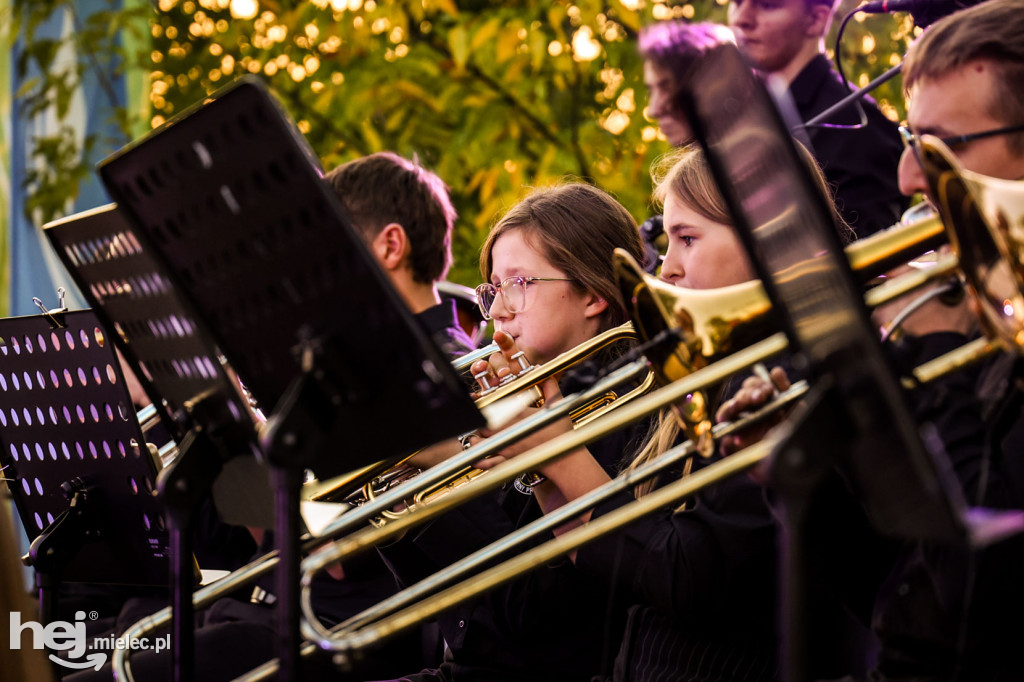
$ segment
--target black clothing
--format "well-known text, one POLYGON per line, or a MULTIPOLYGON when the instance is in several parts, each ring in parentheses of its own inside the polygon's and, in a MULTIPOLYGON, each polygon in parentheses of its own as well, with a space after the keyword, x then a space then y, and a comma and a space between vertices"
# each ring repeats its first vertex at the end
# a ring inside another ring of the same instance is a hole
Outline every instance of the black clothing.
MULTIPOLYGON (((745 475, 737 475, 705 488, 687 500, 687 509, 665 508, 578 550, 577 569, 613 584, 632 603, 626 633, 614 670, 613 682, 660 680, 773 680, 779 677, 777 622, 779 607, 777 600, 778 527, 762 487, 745 475)), ((840 631, 858 641, 868 633, 865 627, 844 616, 836 599, 821 600, 815 590, 815 616, 824 633, 840 631)), ((818 674, 840 674, 840 661, 850 653, 816 637, 809 669, 818 674)), ((706 394, 732 397, 751 373, 740 372, 706 394)), ((593 519, 633 500, 632 494, 623 494, 595 508, 593 519)), ((772 362, 783 367, 789 377, 796 378, 787 356, 772 362)), ((694 472, 721 459, 717 454, 707 460, 695 459, 694 472)), ((662 475, 659 485, 678 480, 680 472, 662 475)))
MULTIPOLYGON (((1019 612, 1024 602, 1024 585, 1019 578, 1019 567, 1024 565, 1024 538, 1017 536, 977 550, 914 542, 896 542, 864 531, 868 524, 862 515, 844 513, 843 522, 832 525, 831 536, 844 539, 847 557, 858 556, 859 566, 835 559, 834 548, 822 542, 814 549, 834 556, 826 564, 842 571, 830 577, 853 610, 869 617, 880 644, 876 668, 868 676, 873 680, 1024 680, 1024 662, 1015 650, 1024 634, 1019 612)), ((985 363, 980 369, 961 370, 910 395, 913 413, 932 444, 942 447, 969 505, 1005 509, 1024 509, 1024 395, 1020 360, 1006 353, 985 363)), ((907 341, 895 356, 905 371, 966 341, 955 333, 941 333, 907 341)), ((851 495, 846 497, 847 511, 859 508, 851 495)), ((832 501, 840 507, 838 494, 832 501)))
MULTIPOLYGON (((584 575, 566 558, 533 571, 482 596, 439 615, 438 622, 448 648, 442 666, 402 678, 410 680, 450 680, 480 682, 518 681, 587 682, 611 663, 621 635, 626 604, 611 603, 607 584, 584 575)), ((532 493, 515 481, 494 494, 480 496, 413 531, 407 538, 380 550, 402 584, 411 584, 542 516, 541 510, 532 493)), ((592 443, 587 449, 612 476, 625 456, 631 455, 650 427, 644 421, 592 443)), ((584 367, 561 380, 562 393, 568 395, 590 379, 584 367)), ((549 533, 516 552, 524 551, 552 537, 549 533)))
MULTIPOLYGON (((905 549, 878 596, 873 623, 882 643, 878 670, 890 679, 913 676, 935 679, 992 680, 1024 680, 1024 661, 1015 650, 1024 635, 1019 609, 1024 605, 1024 586, 1018 572, 1024 564, 1024 538, 1017 536, 974 551, 917 543, 905 549)), ((924 421, 934 424, 968 504, 999 509, 1024 509, 1024 393, 1021 389, 1021 361, 1006 353, 985 364, 979 372, 963 371, 951 376, 916 401, 915 407, 924 421)), ((945 334, 947 347, 956 347, 964 338, 945 334)))
MULTIPOLYGON (((867 126, 855 129, 816 126, 805 128, 812 146, 811 150, 835 192, 835 202, 839 212, 860 238, 895 224, 908 204, 908 199, 900 193, 897 181, 897 170, 902 147, 896 124, 885 117, 870 98, 864 98, 863 106, 867 119, 867 126)), ((789 90, 802 121, 808 121, 847 96, 849 92, 823 55, 817 55, 790 84, 789 90)), ((824 125, 857 125, 861 121, 856 107, 851 105, 830 116, 824 125)))
MULTIPOLYGON (((664 509, 579 549, 576 564, 580 571, 614 584, 633 602, 622 651, 616 663, 615 680, 687 679, 699 680, 738 679, 775 679, 775 611, 776 528, 759 486, 745 476, 738 476, 706 489, 691 499, 685 512, 664 509)), ((595 508, 594 518, 633 500, 632 495, 624 494, 595 508)), ((718 457, 694 462, 695 471, 718 457)))
POLYGON ((454 300, 448 299, 419 313, 415 317, 426 332, 443 353, 453 360, 474 350, 475 346, 472 340, 459 324, 456 304, 454 300))
MULTIPOLYGON (((462 604, 439 616, 438 623, 450 652, 439 669, 408 676, 410 680, 529 681, 549 680, 553 682, 590 681, 613 656, 620 637, 625 604, 609 605, 608 585, 580 573, 567 558, 531 572, 468 603, 462 604)), ((541 511, 530 490, 524 491, 513 482, 495 494, 481 496, 428 523, 407 540, 381 550, 401 581, 407 584, 449 564, 540 517, 541 511)), ((624 452, 631 452, 647 427, 646 421, 632 429, 619 432, 590 445, 589 451, 613 475, 624 452)), ((534 541, 531 547, 551 538, 550 534, 534 541)))

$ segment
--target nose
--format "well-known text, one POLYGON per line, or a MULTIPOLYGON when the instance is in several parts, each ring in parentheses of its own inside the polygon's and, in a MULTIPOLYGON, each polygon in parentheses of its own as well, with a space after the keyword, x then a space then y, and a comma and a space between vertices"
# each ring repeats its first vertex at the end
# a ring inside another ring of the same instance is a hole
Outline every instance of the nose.
POLYGON ((652 118, 657 119, 664 117, 665 113, 664 109, 665 105, 665 97, 656 89, 652 89, 649 96, 648 109, 648 113, 652 118))
POLYGON ((674 251, 671 242, 664 257, 659 275, 660 279, 665 282, 673 285, 678 286, 685 276, 685 270, 682 261, 674 251))
POLYGON ((739 0, 734 0, 729 4, 728 13, 728 23, 731 27, 738 28, 742 30, 748 30, 753 27, 755 19, 755 15, 753 3, 749 1, 739 0))
POLYGON ((907 196, 911 196, 917 193, 927 194, 928 190, 927 182, 922 168, 911 148, 907 146, 901 155, 898 167, 898 183, 901 193, 907 196))
POLYGON ((504 303, 503 295, 499 290, 495 296, 488 311, 492 320, 508 320, 512 315, 507 309, 504 303))

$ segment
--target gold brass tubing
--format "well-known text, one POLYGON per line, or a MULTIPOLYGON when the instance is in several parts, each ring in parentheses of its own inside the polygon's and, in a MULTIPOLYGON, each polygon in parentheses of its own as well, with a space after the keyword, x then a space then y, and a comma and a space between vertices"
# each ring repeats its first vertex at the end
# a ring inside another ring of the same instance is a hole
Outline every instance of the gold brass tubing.
POLYGON ((845 247, 845 252, 851 267, 863 279, 870 279, 933 248, 933 244, 944 243, 945 227, 938 215, 934 214, 906 224, 900 223, 865 238, 859 239, 845 247))
POLYGON ((922 269, 914 269, 909 272, 894 277, 882 284, 868 290, 865 295, 865 302, 869 308, 874 308, 889 302, 939 278, 955 274, 958 270, 959 265, 958 258, 954 255, 949 254, 938 258, 932 265, 922 269))
POLYGON ((592 423, 554 438, 490 470, 471 485, 461 486, 435 502, 420 508, 386 526, 365 528, 316 551, 302 562, 305 583, 312 574, 334 563, 405 532, 411 527, 442 514, 481 493, 494 489, 528 471, 533 471, 575 449, 579 448, 680 400, 693 392, 726 379, 735 373, 787 350, 786 336, 780 332, 633 401, 610 413, 598 423, 592 423))
POLYGON ((679 480, 654 491, 636 501, 569 531, 542 545, 519 555, 474 577, 472 581, 460 583, 418 604, 409 607, 390 617, 349 635, 344 641, 331 641, 332 650, 343 652, 364 648, 380 640, 415 626, 457 604, 477 596, 517 577, 549 561, 633 522, 645 515, 675 503, 679 500, 712 485, 748 470, 768 457, 777 443, 777 439, 766 439, 707 466, 679 480))
POLYGON ((903 386, 908 389, 912 389, 917 385, 926 384, 961 368, 983 360, 1002 349, 1001 343, 984 337, 980 337, 919 366, 913 370, 913 378, 905 377, 902 381, 903 386))
MULTIPOLYGON (((685 441, 635 469, 622 472, 615 479, 564 505, 516 531, 448 566, 442 571, 412 586, 332 628, 329 634, 335 636, 339 633, 350 632, 354 629, 427 596, 467 576, 481 564, 487 563, 523 542, 555 528, 611 497, 657 475, 697 452, 693 441, 685 441)), ((810 390, 807 381, 799 381, 755 411, 730 422, 716 424, 713 428, 713 439, 718 439, 731 435, 760 422, 804 396, 810 390)))

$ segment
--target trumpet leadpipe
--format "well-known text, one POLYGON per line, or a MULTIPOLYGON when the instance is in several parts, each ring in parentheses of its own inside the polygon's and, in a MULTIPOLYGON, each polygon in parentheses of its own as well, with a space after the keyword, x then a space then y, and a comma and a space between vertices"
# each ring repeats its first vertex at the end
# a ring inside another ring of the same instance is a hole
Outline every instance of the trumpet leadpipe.
POLYGON ((455 371, 460 373, 469 370, 472 364, 479 360, 485 359, 494 353, 501 351, 496 343, 492 343, 488 345, 474 350, 458 358, 452 362, 453 367, 455 371))

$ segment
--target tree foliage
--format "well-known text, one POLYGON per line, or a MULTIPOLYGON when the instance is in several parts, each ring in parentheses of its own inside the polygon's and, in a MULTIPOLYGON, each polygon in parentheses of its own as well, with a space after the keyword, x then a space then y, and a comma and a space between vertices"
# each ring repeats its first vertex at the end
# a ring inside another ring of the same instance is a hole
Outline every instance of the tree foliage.
MULTIPOLYGON (((528 188, 570 177, 590 181, 613 193, 639 221, 651 213, 649 166, 669 147, 643 112, 646 100, 635 36, 643 23, 672 17, 724 21, 725 4, 712 0, 677 3, 635 0, 392 0, 161 0, 151 7, 107 11, 82 21, 83 30, 69 39, 93 41, 85 54, 111 53, 118 70, 134 64, 150 70, 149 112, 120 111, 121 129, 132 129, 132 115, 144 115, 154 127, 242 73, 261 74, 284 104, 327 167, 385 148, 413 158, 440 174, 450 186, 460 217, 455 241, 456 263, 451 279, 475 283, 478 248, 490 224, 528 188), (133 53, 116 39, 121 30, 148 36, 145 50, 133 53)), ((856 82, 876 77, 902 55, 911 26, 886 17, 850 22, 843 48, 850 50, 847 75, 856 82)), ((51 140, 37 140, 37 153, 52 160, 44 176, 30 179, 34 205, 50 218, 62 209, 81 176, 83 164, 74 164, 75 150, 51 140)), ((67 74, 51 71, 56 45, 30 39, 19 69, 35 62, 42 75, 23 89, 24 101, 61 103, 78 83, 88 60, 67 74)), ((74 4, 60 1, 14 0, 17 17, 28 33, 45 17, 74 4)), ((903 117, 897 83, 876 94, 893 118, 903 117)))

